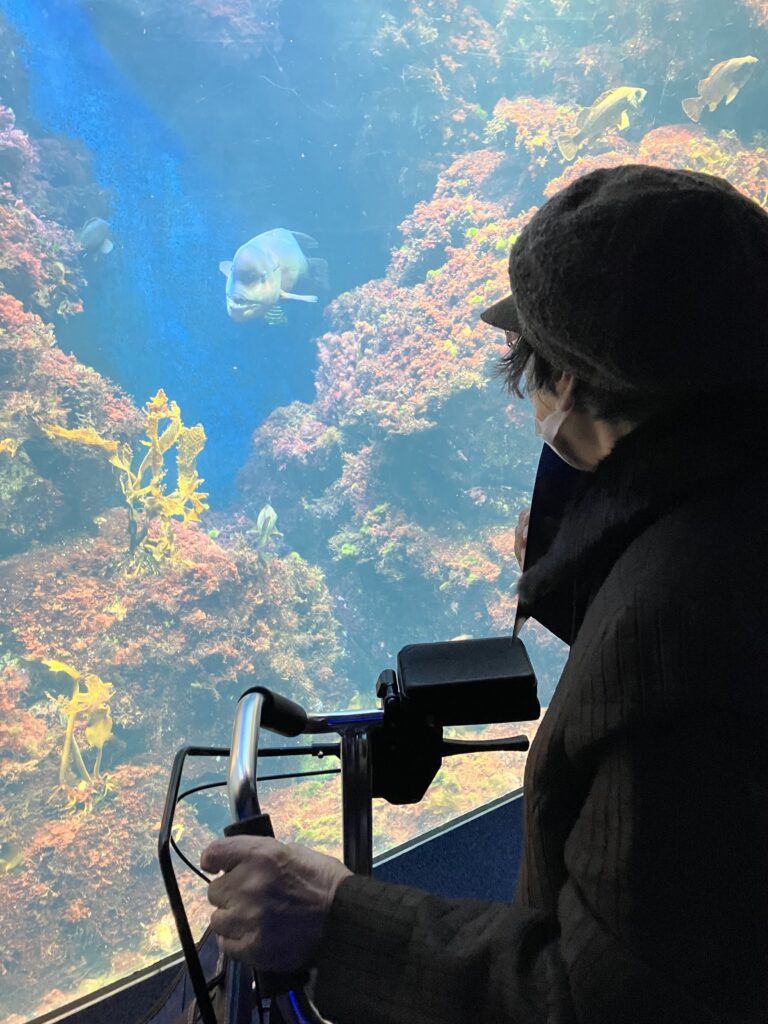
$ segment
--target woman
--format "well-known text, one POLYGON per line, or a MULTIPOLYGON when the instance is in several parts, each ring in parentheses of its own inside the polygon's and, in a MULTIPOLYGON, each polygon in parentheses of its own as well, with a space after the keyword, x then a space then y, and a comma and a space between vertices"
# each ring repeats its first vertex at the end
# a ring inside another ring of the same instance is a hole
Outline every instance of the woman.
POLYGON ((512 294, 482 315, 512 343, 501 370, 516 393, 525 374, 539 432, 561 457, 584 472, 550 548, 520 578, 520 610, 544 621, 553 594, 568 605, 570 657, 531 748, 525 774, 525 835, 521 872, 513 905, 438 899, 422 892, 351 875, 334 859, 268 840, 228 839, 209 846, 203 867, 228 872, 212 883, 213 923, 227 950, 266 969, 317 968, 317 1007, 337 1024, 469 1024, 764 1024, 768 1017, 768 685, 768 572, 765 525, 768 490, 765 392, 768 375, 768 214, 718 177, 635 165, 589 173, 558 194, 536 213, 510 253, 512 294))

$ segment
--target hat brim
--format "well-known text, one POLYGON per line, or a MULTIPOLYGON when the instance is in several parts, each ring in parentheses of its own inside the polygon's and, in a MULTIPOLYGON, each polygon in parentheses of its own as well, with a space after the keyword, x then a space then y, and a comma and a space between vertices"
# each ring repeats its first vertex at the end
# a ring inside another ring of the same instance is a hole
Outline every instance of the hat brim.
POLYGON ((511 294, 480 313, 481 320, 490 325, 508 331, 514 331, 520 334, 520 318, 514 298, 511 294))

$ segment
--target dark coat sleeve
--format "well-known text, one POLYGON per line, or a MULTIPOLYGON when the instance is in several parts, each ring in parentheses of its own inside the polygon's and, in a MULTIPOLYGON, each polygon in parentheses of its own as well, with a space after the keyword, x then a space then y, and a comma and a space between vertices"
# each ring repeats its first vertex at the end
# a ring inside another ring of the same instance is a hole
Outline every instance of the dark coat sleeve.
MULTIPOLYGON (((657 608, 642 616, 630 608, 604 625, 579 662, 578 710, 549 741, 557 745, 585 793, 562 849, 562 865, 534 863, 535 870, 562 877, 549 912, 517 901, 513 905, 438 898, 413 889, 362 878, 348 878, 338 890, 321 943, 316 988, 317 1006, 335 1024, 467 1024, 472 1021, 505 1024, 749 1024, 766 1020, 766 884, 761 875, 766 852, 766 763, 757 738, 751 746, 748 716, 725 718, 726 701, 711 700, 706 673, 715 658, 695 653, 695 638, 682 635, 685 602, 676 610, 666 608, 663 632, 657 608), (712 753, 731 739, 744 755, 729 761, 712 753), (704 674, 704 701, 691 704, 690 687, 704 674)), ((535 863, 551 856, 545 844, 528 835, 529 855, 535 863)), ((542 786, 547 786, 547 750, 540 760, 542 786)), ((527 787, 525 801, 538 801, 540 793, 527 787)))

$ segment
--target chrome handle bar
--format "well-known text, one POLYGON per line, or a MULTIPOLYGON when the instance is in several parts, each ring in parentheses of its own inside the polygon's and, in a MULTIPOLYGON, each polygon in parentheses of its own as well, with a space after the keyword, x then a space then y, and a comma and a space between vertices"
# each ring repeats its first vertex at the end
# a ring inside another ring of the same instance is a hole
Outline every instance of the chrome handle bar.
MULTIPOLYGON (((343 862, 355 873, 369 875, 372 870, 372 813, 371 760, 369 734, 373 727, 383 722, 384 710, 374 709, 334 713, 306 715, 304 724, 296 722, 300 729, 290 735, 319 735, 338 734, 341 740, 343 862)), ((257 785, 257 762, 261 727, 270 729, 270 721, 264 718, 265 696, 262 692, 245 692, 238 703, 234 724, 228 775, 228 795, 233 822, 261 813, 257 785)))

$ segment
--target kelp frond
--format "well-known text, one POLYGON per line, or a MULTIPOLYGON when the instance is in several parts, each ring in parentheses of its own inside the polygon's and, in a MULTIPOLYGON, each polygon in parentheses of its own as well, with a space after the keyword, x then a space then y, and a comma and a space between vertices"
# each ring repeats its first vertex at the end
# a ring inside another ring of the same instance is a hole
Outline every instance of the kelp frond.
POLYGON ((132 445, 103 437, 92 427, 67 428, 48 426, 43 428, 48 437, 68 440, 105 451, 109 462, 118 470, 120 486, 128 507, 129 517, 129 575, 135 575, 144 569, 156 568, 159 563, 174 556, 175 548, 172 522, 178 520, 184 523, 199 521, 201 513, 210 507, 204 502, 208 494, 200 490, 203 480, 197 475, 196 460, 206 444, 206 436, 202 425, 184 426, 178 404, 168 399, 162 388, 145 405, 145 427, 147 439, 141 442, 146 451, 134 470, 134 453, 132 445), (175 445, 177 479, 174 491, 166 492, 166 457, 175 445), (158 521, 158 526, 151 532, 150 523, 158 521))

